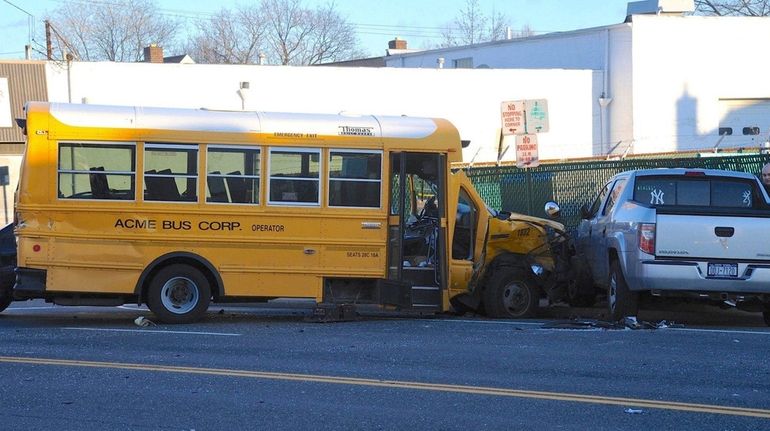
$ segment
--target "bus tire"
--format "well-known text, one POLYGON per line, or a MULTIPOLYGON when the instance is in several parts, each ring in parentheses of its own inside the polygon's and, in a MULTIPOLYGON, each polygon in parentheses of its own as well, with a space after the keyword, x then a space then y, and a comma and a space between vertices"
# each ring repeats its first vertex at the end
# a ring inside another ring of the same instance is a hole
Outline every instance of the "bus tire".
POLYGON ((13 301, 13 289, 15 282, 14 266, 6 266, 1 268, 0 269, 0 312, 4 311, 13 301))
POLYGON ((534 281, 526 273, 523 269, 515 268, 504 268, 499 270, 492 276, 487 284, 484 294, 484 306, 487 316, 495 318, 527 318, 535 316, 539 307, 540 290, 534 281))
POLYGON ((172 324, 189 323, 199 320, 205 313, 210 303, 211 297, 211 290, 208 280, 198 269, 186 264, 172 264, 161 269, 152 277, 147 292, 147 302, 148 306, 161 322, 172 324))

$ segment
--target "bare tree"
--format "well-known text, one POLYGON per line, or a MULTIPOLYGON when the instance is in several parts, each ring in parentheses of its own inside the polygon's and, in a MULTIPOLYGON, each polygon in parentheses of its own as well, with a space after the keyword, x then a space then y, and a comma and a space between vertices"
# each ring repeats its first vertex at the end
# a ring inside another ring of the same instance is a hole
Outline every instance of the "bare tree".
POLYGON ((504 14, 494 11, 488 16, 482 11, 478 0, 466 0, 465 6, 452 23, 446 26, 442 33, 442 41, 439 46, 445 47, 461 45, 468 45, 497 40, 505 38, 508 25, 508 19, 504 14))
POLYGON ((336 5, 332 2, 313 10, 303 7, 301 0, 263 0, 262 10, 271 30, 268 36, 269 43, 268 56, 272 61, 285 65, 307 65, 353 58, 361 55, 354 29, 336 10, 336 5))
POLYGON ((316 9, 310 9, 303 6, 301 0, 262 0, 261 4, 245 7, 238 7, 234 12, 224 9, 214 19, 203 21, 199 24, 197 33, 189 44, 191 53, 198 62, 254 64, 259 53, 264 53, 270 63, 286 65, 307 65, 348 59, 362 56, 353 27, 338 13, 334 3, 329 3, 316 9))
POLYGON ((247 64, 257 62, 260 54, 265 49, 267 26, 258 6, 245 6, 233 11, 224 8, 212 18, 197 22, 197 33, 190 40, 186 49, 188 53, 199 63, 247 64))
POLYGON ((144 47, 154 43, 162 46, 172 43, 179 27, 178 21, 162 16, 152 0, 112 0, 108 3, 94 2, 65 2, 50 15, 49 20, 60 36, 57 40, 58 49, 62 50, 66 49, 78 59, 85 60, 137 61, 142 58, 144 47))
POLYGON ((721 16, 766 16, 770 15, 770 0, 725 0, 721 1, 717 0, 695 0, 695 13, 700 15, 721 16))
POLYGON ((318 64, 326 62, 365 57, 365 54, 358 48, 358 42, 354 28, 336 12, 334 3, 329 3, 312 12, 311 19, 317 24, 308 43, 299 58, 299 64, 318 64))

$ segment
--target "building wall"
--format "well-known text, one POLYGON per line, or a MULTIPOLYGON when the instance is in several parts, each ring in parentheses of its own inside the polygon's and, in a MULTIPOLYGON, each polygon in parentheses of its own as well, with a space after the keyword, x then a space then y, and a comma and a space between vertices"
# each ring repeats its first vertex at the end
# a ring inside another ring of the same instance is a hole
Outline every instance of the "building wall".
POLYGON ((9 104, 2 107, 4 113, 10 113, 10 124, 4 119, 0 119, 0 166, 7 166, 9 174, 9 184, 5 186, 0 185, 0 226, 13 220, 13 202, 14 192, 18 183, 19 169, 24 149, 25 138, 22 130, 16 123, 16 119, 24 118, 23 108, 26 102, 32 100, 43 101, 47 100, 47 93, 45 67, 45 63, 38 61, 7 61, 0 63, 0 79, 7 82, 8 94, 0 95, 0 103, 9 104))
MULTIPOLYGON (((725 109, 724 99, 754 100, 761 103, 770 100, 770 81, 767 77, 769 58, 764 49, 765 42, 770 40, 770 18, 752 17, 678 17, 634 16, 633 61, 633 83, 635 147, 639 152, 676 151, 712 148, 720 139, 718 132, 720 122, 742 116, 740 104, 736 104, 734 109, 725 109)), ((769 137, 770 109, 765 108, 767 114, 764 124, 756 123, 760 130, 760 135, 745 136, 739 133, 724 138, 719 144, 719 148, 762 145, 769 137)), ((736 127, 742 126, 738 120, 736 127)))
MULTIPOLYGON (((492 68, 543 69, 561 68, 566 69, 585 69, 600 70, 604 69, 605 36, 604 27, 561 33, 552 33, 540 36, 491 42, 469 46, 423 51, 395 56, 385 57, 387 67, 430 68, 438 67, 438 58, 444 58, 444 68, 454 68, 454 60, 473 58, 473 68, 488 66, 492 68)), ((625 24, 622 24, 614 27, 629 27, 625 24)))
MULTIPOLYGON (((500 132, 500 105, 505 100, 548 98, 551 129, 539 137, 541 159, 558 159, 590 156, 596 133, 593 118, 597 114, 596 99, 601 75, 589 70, 473 70, 317 67, 149 64, 145 63, 84 63, 74 62, 70 71, 58 64, 50 64, 47 69, 50 100, 80 103, 177 107, 288 112, 333 113, 344 111, 365 114, 402 115, 447 118, 457 126, 463 139, 471 139, 471 145, 464 150, 464 159, 479 162, 497 161, 500 132), (248 90, 239 90, 242 82, 249 82, 248 90)), ((510 149, 502 160, 514 160, 516 152, 510 149)), ((513 140, 507 137, 503 145, 511 145, 513 140)))
POLYGON ((770 17, 720 17, 645 15, 633 15, 631 23, 462 47, 414 53, 386 58, 389 67, 436 67, 437 58, 444 57, 444 67, 454 67, 454 60, 472 58, 473 67, 512 68, 549 68, 607 70, 607 95, 611 100, 603 115, 601 108, 592 120, 600 123, 598 129, 606 128, 604 141, 594 140, 593 154, 647 153, 709 149, 718 144, 720 149, 766 145, 770 137, 770 81, 764 76, 769 60, 761 48, 770 37, 770 17), (759 135, 742 135, 743 127, 758 127, 759 135), (719 125, 731 128, 733 135, 719 137, 719 125))

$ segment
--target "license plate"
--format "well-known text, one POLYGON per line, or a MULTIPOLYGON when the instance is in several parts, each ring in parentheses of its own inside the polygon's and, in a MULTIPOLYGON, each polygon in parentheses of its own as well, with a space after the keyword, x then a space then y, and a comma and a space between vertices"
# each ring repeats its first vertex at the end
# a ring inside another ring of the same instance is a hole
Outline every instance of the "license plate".
POLYGON ((726 278, 734 278, 738 277, 738 263, 708 263, 707 271, 709 277, 726 278))

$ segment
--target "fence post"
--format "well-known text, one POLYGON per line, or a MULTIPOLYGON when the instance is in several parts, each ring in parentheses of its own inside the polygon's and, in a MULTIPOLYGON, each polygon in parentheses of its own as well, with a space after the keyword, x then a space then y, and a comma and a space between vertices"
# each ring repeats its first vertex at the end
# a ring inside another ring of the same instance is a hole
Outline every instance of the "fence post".
POLYGON ((532 203, 533 195, 533 191, 532 176, 531 172, 529 168, 525 168, 525 179, 527 187, 527 199, 528 215, 533 215, 533 201, 532 203))

